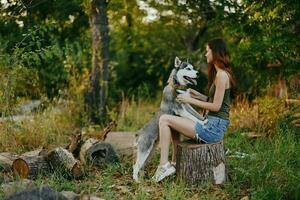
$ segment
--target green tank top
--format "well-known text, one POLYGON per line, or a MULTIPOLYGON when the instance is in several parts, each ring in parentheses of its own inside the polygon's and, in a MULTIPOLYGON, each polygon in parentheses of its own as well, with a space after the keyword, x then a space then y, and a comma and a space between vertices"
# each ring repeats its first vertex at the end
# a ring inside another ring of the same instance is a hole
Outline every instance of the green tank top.
MULTIPOLYGON (((230 103, 231 101, 230 92, 230 88, 229 88, 225 90, 223 101, 220 110, 217 112, 210 111, 209 110, 208 115, 222 118, 223 119, 229 120, 230 103)), ((210 89, 209 92, 209 102, 213 102, 213 100, 216 88, 215 84, 213 84, 210 89)))

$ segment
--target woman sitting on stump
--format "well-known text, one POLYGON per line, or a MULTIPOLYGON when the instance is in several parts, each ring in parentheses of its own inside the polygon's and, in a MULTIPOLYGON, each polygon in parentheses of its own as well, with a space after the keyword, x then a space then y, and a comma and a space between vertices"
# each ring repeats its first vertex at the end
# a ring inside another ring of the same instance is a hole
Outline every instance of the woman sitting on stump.
POLYGON ((230 94, 235 87, 235 81, 230 64, 230 58, 228 50, 225 43, 222 39, 215 39, 208 42, 206 49, 206 55, 208 66, 208 74, 209 102, 205 102, 191 97, 187 94, 179 94, 176 100, 186 103, 194 105, 209 111, 206 116, 207 122, 203 125, 186 118, 165 114, 160 117, 159 122, 159 136, 161 152, 160 159, 160 163, 153 178, 157 183, 166 177, 175 173, 177 146, 179 139, 179 133, 187 137, 194 139, 198 142, 211 143, 215 143, 222 140, 229 124, 230 94), (173 145, 172 160, 171 164, 168 160, 168 153, 171 138, 173 145))

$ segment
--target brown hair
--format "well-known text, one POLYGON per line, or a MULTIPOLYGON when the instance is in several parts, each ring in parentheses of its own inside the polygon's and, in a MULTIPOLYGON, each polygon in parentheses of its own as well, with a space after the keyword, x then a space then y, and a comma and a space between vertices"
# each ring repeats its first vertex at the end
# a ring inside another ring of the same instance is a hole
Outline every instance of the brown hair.
POLYGON ((216 65, 221 69, 225 71, 229 74, 231 91, 232 97, 235 95, 236 91, 236 83, 230 61, 230 57, 228 49, 224 40, 217 38, 219 39, 214 39, 208 42, 207 46, 211 49, 213 58, 212 62, 208 63, 208 89, 210 89, 215 79, 217 71, 214 65, 216 65))

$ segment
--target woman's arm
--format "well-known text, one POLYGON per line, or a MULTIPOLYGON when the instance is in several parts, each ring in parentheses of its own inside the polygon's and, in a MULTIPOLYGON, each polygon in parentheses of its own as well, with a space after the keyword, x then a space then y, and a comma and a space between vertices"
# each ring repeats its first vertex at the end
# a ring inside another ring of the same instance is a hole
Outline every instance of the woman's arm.
POLYGON ((212 103, 208 102, 201 101, 191 97, 189 95, 185 94, 181 94, 177 96, 177 100, 187 103, 192 104, 199 107, 210 110, 210 111, 217 112, 220 110, 224 96, 226 84, 226 82, 230 80, 225 72, 218 72, 215 80, 216 90, 214 96, 214 100, 212 103))
POLYGON ((191 97, 199 100, 207 102, 208 100, 208 96, 205 95, 200 93, 193 89, 189 88, 188 90, 191 97))

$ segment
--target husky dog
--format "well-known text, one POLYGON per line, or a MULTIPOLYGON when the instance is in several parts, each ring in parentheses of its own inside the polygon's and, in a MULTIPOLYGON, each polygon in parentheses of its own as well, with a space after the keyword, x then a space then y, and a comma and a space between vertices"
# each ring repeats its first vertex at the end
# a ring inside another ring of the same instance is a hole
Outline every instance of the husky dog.
MULTIPOLYGON (((160 106, 160 111, 141 129, 137 133, 138 136, 137 141, 137 151, 136 162, 133 168, 133 179, 138 182, 139 171, 143 168, 145 163, 150 156, 157 143, 159 134, 159 126, 158 128, 159 117, 163 114, 168 114, 180 116, 193 120, 194 122, 205 123, 205 119, 196 111, 188 104, 180 102, 176 100, 177 93, 186 93, 190 94, 190 90, 185 91, 183 90, 179 90, 189 85, 196 85, 197 83, 196 79, 198 75, 198 71, 194 70, 193 66, 189 62, 181 61, 177 56, 175 59, 175 66, 170 75, 168 81, 168 85, 164 88, 163 92, 162 99, 160 106)), ((206 100, 204 95, 202 96, 198 92, 197 97, 202 100, 206 100)))

